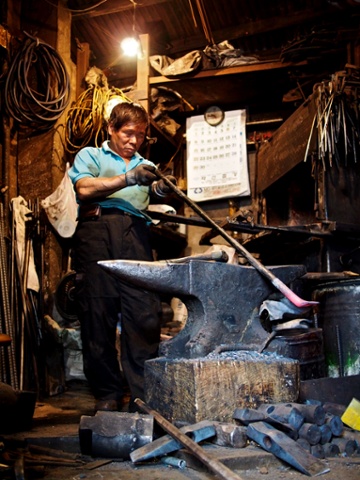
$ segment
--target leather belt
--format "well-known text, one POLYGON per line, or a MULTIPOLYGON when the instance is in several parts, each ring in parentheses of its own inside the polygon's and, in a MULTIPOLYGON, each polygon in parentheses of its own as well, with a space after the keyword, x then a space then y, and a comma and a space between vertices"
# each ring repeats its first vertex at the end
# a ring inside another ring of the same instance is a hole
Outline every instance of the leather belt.
POLYGON ((78 220, 94 220, 104 215, 109 215, 113 214, 120 215, 124 215, 128 213, 120 209, 116 208, 105 208, 95 204, 91 204, 89 205, 83 205, 79 206, 78 220))

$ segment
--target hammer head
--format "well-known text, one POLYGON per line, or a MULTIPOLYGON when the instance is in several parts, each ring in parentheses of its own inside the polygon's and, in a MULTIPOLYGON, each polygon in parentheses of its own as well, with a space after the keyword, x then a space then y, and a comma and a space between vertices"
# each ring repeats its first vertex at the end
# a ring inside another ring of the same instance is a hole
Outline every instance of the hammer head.
POLYGON ((153 438, 153 416, 136 413, 116 412, 98 411, 95 416, 82 416, 80 420, 79 431, 79 437, 81 450, 82 454, 96 457, 129 459, 132 451, 152 442, 153 438))

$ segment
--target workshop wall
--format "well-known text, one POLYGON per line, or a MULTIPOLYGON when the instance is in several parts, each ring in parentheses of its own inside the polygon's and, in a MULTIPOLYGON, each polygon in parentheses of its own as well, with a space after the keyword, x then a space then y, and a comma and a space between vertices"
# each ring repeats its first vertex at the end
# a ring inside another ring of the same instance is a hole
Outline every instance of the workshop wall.
MULTIPOLYGON (((17 151, 12 163, 12 173, 9 179, 11 196, 22 196, 35 211, 35 220, 40 222, 41 228, 37 233, 39 237, 34 239, 34 244, 38 243, 43 255, 42 259, 43 265, 37 265, 42 276, 45 307, 51 308, 52 294, 57 283, 66 269, 66 262, 67 246, 63 239, 53 230, 40 206, 40 202, 53 192, 60 183, 64 174, 67 157, 63 145, 65 109, 59 119, 53 121, 53 116, 46 117, 53 126, 49 129, 37 123, 34 127, 24 124, 19 126, 12 119, 11 142, 12 148, 17 151)), ((38 38, 57 52, 64 63, 70 80, 70 94, 73 98, 75 94, 76 68, 70 58, 71 13, 59 5, 57 9, 44 0, 35 1, 31 0, 27 2, 21 2, 21 11, 13 7, 17 2, 7 1, 9 30, 16 33, 20 28, 21 32, 26 32, 34 39, 38 38)), ((14 47, 20 48, 18 44, 25 36, 21 33, 18 38, 13 39, 14 47)), ((31 76, 25 80, 29 89, 34 88, 31 76)), ((51 63, 49 69, 49 76, 59 73, 51 71, 51 63)), ((59 89, 66 88, 60 84, 59 89)), ((55 71, 56 64, 52 65, 55 71)))

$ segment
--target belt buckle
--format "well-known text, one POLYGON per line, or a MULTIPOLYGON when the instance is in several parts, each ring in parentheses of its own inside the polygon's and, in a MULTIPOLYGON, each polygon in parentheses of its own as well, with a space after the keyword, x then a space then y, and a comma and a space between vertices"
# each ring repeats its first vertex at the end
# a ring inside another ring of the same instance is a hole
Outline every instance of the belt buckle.
POLYGON ((81 206, 79 210, 79 215, 80 219, 95 220, 101 216, 101 206, 99 205, 87 205, 85 206, 81 206))

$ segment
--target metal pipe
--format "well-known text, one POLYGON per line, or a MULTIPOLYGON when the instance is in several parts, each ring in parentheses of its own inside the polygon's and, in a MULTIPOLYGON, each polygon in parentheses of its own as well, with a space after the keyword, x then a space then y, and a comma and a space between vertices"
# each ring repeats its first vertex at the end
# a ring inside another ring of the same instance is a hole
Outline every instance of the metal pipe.
POLYGON ((186 195, 163 174, 156 168, 155 174, 164 181, 167 186, 171 189, 193 209, 197 213, 211 225, 223 238, 227 240, 230 245, 239 253, 247 259, 250 264, 272 283, 272 285, 276 288, 290 301, 299 308, 316 305, 320 302, 314 301, 308 301, 301 298, 296 294, 268 269, 264 266, 242 245, 232 237, 220 226, 213 220, 194 202, 186 195))
POLYGON ((184 469, 186 466, 186 461, 182 459, 175 457, 166 456, 161 458, 161 463, 179 468, 180 469, 184 469))
MULTIPOLYGON (((2 178, 0 178, 0 183, 2 180, 3 186, 1 193, 3 194, 4 204, 6 207, 9 203, 9 182, 10 158, 11 146, 10 123, 10 119, 8 115, 3 114, 3 131, 4 137, 3 160, 3 165, 2 178)), ((5 224, 6 230, 8 227, 8 217, 6 214, 5 220, 5 224)))

